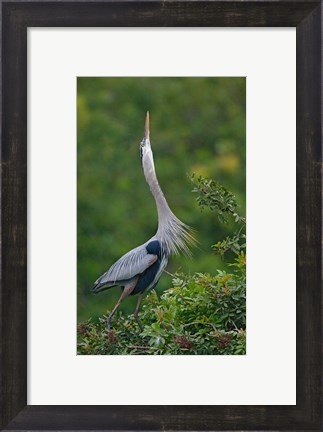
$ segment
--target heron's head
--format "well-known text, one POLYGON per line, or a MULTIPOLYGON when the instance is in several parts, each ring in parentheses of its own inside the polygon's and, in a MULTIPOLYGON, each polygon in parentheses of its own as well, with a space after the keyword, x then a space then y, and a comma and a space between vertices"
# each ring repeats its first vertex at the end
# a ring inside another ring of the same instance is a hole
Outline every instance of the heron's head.
POLYGON ((150 143, 149 121, 149 112, 147 112, 145 124, 145 128, 144 135, 143 139, 140 144, 140 156, 143 164, 147 157, 152 157, 152 151, 150 143))

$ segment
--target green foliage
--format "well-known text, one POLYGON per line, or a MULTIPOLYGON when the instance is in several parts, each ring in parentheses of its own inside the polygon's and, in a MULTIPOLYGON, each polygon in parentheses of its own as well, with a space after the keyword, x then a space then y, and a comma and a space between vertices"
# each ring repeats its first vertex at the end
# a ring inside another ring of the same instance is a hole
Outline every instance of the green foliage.
POLYGON ((202 210, 206 207, 213 211, 216 211, 220 222, 223 223, 227 223, 231 215, 236 223, 245 223, 245 219, 237 213, 237 209, 238 205, 235 196, 222 185, 214 180, 205 178, 201 176, 197 176, 194 172, 190 177, 195 186, 194 190, 192 191, 198 194, 197 199, 198 204, 202 210))
POLYGON ((220 241, 219 240, 216 244, 212 245, 212 248, 215 254, 218 255, 225 256, 223 255, 229 251, 235 252, 233 253, 237 254, 241 251, 240 250, 246 247, 245 242, 245 238, 246 238, 245 234, 241 234, 240 230, 232 236, 227 236, 224 240, 220 241))
POLYGON ((121 311, 113 318, 113 330, 108 336, 106 328, 106 317, 102 318, 96 323, 89 321, 78 326, 78 354, 87 354, 199 354, 203 355, 232 354, 240 355, 245 354, 246 335, 245 330, 246 323, 245 318, 246 307, 245 298, 245 255, 241 252, 232 265, 232 273, 218 270, 215 276, 199 273, 192 275, 176 274, 173 278, 172 287, 165 291, 159 299, 154 291, 148 294, 144 302, 140 318, 144 326, 142 334, 132 316, 125 316, 121 311))
POLYGON ((246 247, 245 242, 246 235, 242 232, 245 227, 246 222, 244 217, 240 216, 238 212, 238 204, 235 196, 222 185, 214 180, 207 179, 201 176, 197 176, 194 172, 190 177, 190 178, 194 185, 193 193, 197 193, 197 202, 202 210, 206 208, 217 212, 219 220, 222 224, 227 224, 230 218, 232 218, 236 224, 240 225, 240 228, 235 231, 231 236, 228 236, 214 244, 212 248, 216 255, 220 255, 223 257, 226 252, 231 251, 235 254, 239 254, 240 251, 246 247))

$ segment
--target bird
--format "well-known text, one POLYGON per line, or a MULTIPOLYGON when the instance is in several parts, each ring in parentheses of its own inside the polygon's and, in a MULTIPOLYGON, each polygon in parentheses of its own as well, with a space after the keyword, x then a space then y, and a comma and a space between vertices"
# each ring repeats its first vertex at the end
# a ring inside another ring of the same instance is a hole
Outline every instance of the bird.
POLYGON ((193 229, 177 218, 170 208, 159 184, 156 174, 152 149, 150 139, 149 111, 147 111, 143 138, 140 144, 140 157, 145 178, 155 201, 158 217, 158 226, 156 234, 143 244, 129 251, 119 259, 101 276, 95 282, 91 292, 96 294, 119 285, 122 289, 121 296, 107 319, 107 329, 109 334, 111 330, 111 320, 124 299, 130 295, 138 295, 138 299, 134 313, 134 317, 141 331, 144 330, 139 318, 139 311, 143 295, 155 288, 168 263, 169 257, 181 253, 191 256, 191 248, 196 242, 193 229))

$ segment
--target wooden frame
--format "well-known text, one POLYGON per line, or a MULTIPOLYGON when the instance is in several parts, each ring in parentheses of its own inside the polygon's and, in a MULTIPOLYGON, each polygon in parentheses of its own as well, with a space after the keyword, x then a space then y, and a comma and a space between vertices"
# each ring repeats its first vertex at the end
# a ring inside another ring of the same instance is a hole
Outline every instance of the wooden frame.
POLYGON ((1 219, 1 423, 3 429, 18 430, 297 430, 320 431, 321 353, 321 248, 322 86, 322 1, 289 1, 157 1, 46 1, 2 1, 2 78, 1 219), (29 26, 53 27, 140 26, 284 26, 296 27, 297 35, 297 336, 297 406, 54 406, 27 406, 27 206, 27 30, 29 26))

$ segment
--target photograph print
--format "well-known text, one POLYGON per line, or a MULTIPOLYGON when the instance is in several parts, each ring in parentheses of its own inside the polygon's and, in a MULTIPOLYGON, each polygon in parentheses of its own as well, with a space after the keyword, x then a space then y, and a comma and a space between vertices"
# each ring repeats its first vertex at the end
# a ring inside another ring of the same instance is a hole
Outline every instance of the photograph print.
POLYGON ((246 77, 77 77, 77 354, 85 355, 246 355, 246 77))

